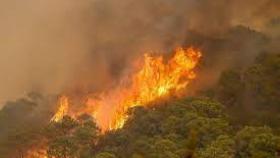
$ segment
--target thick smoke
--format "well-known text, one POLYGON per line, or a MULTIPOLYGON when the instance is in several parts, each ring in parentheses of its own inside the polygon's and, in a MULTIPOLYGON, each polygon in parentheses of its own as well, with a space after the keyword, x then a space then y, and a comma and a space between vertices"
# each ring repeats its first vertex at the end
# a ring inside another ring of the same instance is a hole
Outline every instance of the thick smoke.
POLYGON ((8 99, 14 98, 25 94, 29 91, 58 92, 74 80, 78 78, 78 67, 86 66, 84 64, 90 51, 88 33, 88 21, 83 18, 89 3, 73 1, 68 1, 64 0, 60 1, 28 0, 24 1, 18 0, 8 0, 6 1, 0 1, 0 15, 1 23, 0 27, 1 41, 0 50, 1 54, 0 63, 1 74, 0 85, 0 101, 2 102, 8 99))
MULTIPOLYGON (((0 30, 0 50, 1 54, 0 63, 0 68, 2 76, 0 80, 0 102, 16 98, 30 91, 40 91, 44 93, 59 93, 63 91, 90 91, 99 90, 109 85, 120 76, 133 59, 146 51, 168 52, 176 46, 188 44, 195 44, 202 49, 209 52, 205 55, 213 60, 217 59, 217 65, 210 63, 214 68, 241 62, 240 59, 254 58, 255 54, 250 51, 261 44, 252 37, 248 46, 244 46, 245 51, 250 54, 236 54, 237 51, 221 52, 233 47, 234 41, 247 42, 232 31, 233 26, 242 25, 248 27, 274 39, 279 38, 279 0, 273 0, 218 0, 214 2, 210 0, 144 0, 140 1, 130 0, 85 0, 81 1, 73 0, 60 0, 56 1, 46 0, 0 0, 0 17, 1 21, 0 30), (222 48, 215 46, 215 42, 219 42, 220 38, 227 42, 222 48), (224 57, 230 58, 230 61, 223 62, 224 57)), ((217 70, 214 76, 218 75, 219 70, 217 70)), ((205 70, 205 75, 211 71, 205 70)))

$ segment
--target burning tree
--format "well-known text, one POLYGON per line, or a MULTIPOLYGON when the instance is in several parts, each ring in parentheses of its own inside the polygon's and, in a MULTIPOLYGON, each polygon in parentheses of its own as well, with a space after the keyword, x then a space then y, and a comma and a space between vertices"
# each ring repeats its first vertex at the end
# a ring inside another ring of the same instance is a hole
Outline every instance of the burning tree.
POLYGON ((177 95, 186 88, 190 81, 196 77, 194 70, 197 65, 199 60, 201 57, 201 52, 191 48, 184 49, 182 48, 177 48, 172 58, 166 61, 164 60, 163 56, 153 56, 149 54, 144 54, 144 60, 140 67, 134 68, 138 70, 134 74, 130 75, 130 78, 122 80, 120 85, 113 89, 100 94, 96 94, 97 98, 88 98, 88 101, 86 102, 87 108, 80 111, 68 111, 68 105, 69 107, 68 99, 64 96, 59 99, 59 109, 51 120, 58 121, 66 114, 75 117, 83 112, 90 113, 96 120, 99 127, 104 131, 121 128, 124 124, 127 118, 126 114, 129 108, 137 106, 148 106, 148 104, 159 99, 166 98, 172 95, 177 95))

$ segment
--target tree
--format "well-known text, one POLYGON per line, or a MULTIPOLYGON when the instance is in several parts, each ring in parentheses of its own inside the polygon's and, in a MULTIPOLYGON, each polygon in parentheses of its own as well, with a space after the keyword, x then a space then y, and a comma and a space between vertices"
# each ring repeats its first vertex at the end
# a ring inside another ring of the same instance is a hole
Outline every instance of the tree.
POLYGON ((271 129, 267 127, 245 127, 245 128, 238 132, 235 137, 237 149, 237 157, 244 158, 256 157, 257 158, 275 158, 279 156, 280 146, 280 137, 273 134, 271 129))
POLYGON ((189 98, 185 99, 174 100, 168 103, 164 106, 160 105, 155 105, 151 107, 137 107, 130 110, 128 114, 128 120, 122 129, 112 130, 101 135, 100 131, 90 116, 86 116, 78 117, 78 119, 66 118, 60 122, 54 123, 53 127, 60 132, 48 142, 49 148, 48 152, 49 156, 65 158, 124 158, 183 158, 190 158, 194 157, 203 158, 243 158, 250 157, 263 158, 267 157, 272 158, 277 156, 280 144, 280 140, 278 136, 274 135, 271 129, 266 127, 246 127, 238 132, 230 123, 228 117, 225 113, 225 109, 222 104, 212 99, 206 98, 189 98))
POLYGON ((240 104, 242 100, 242 95, 244 91, 245 87, 245 85, 241 77, 241 73, 235 70, 229 69, 231 70, 223 71, 218 82, 217 91, 217 96, 218 100, 219 100, 226 105, 232 106, 238 104, 240 104))
POLYGON ((225 135, 221 135, 214 141, 208 145, 204 148, 200 149, 197 154, 197 157, 202 158, 234 158, 235 154, 235 149, 234 151, 235 144, 234 140, 229 136, 225 135))
POLYGON ((48 118, 48 112, 44 107, 48 107, 49 99, 37 93, 29 93, 26 97, 12 101, 7 102, 0 111, 0 153, 1 157, 23 157, 28 149, 32 147, 37 140, 41 135, 41 131, 44 127, 48 118), (40 111, 40 115, 36 114, 40 111))
POLYGON ((73 139, 73 138, 65 136, 66 137, 60 137, 55 139, 50 142, 48 151, 47 152, 48 156, 56 158, 74 158, 77 154, 76 152, 78 148, 73 139))
POLYGON ((98 154, 93 158, 115 158, 117 157, 113 154, 107 152, 103 152, 98 154))
POLYGON ((280 77, 280 54, 274 54, 270 53, 272 54, 262 54, 258 56, 255 62, 246 72, 245 76, 246 82, 250 91, 251 91, 256 103, 259 105, 264 106, 277 106, 279 110, 280 109, 279 104, 280 106, 280 93, 279 89, 280 83, 279 79, 280 77))
POLYGON ((98 136, 100 135, 100 130, 92 119, 88 118, 87 119, 81 120, 80 121, 79 125, 75 130, 73 134, 73 139, 74 137, 75 142, 78 146, 78 151, 77 149, 78 157, 81 158, 87 158, 90 156, 92 152, 91 151, 92 147, 97 143, 98 136))
POLYGON ((159 138, 160 139, 156 140, 152 149, 152 153, 150 155, 151 158, 180 158, 180 157, 177 152, 178 148, 175 142, 171 142, 173 141, 167 139, 163 139, 159 138))
POLYGON ((72 118, 68 116, 64 116, 62 120, 58 122, 51 122, 48 128, 46 133, 49 140, 49 144, 48 155, 57 158, 73 158, 71 157, 87 158, 91 156, 92 154, 91 150, 93 146, 97 143, 97 139, 99 135, 100 131, 93 119, 93 118, 87 115, 81 115, 77 120, 72 118))
POLYGON ((223 106, 218 102, 205 98, 193 98, 191 99, 185 99, 172 101, 165 106, 156 105, 151 108, 139 107, 130 110, 128 120, 123 128, 118 130, 109 132, 100 139, 97 145, 98 153, 103 152, 108 152, 113 153, 118 157, 134 157, 157 158, 166 157, 175 158, 183 157, 187 155, 191 155, 197 150, 206 146, 213 141, 217 139, 218 136, 225 134, 231 129, 223 110, 223 106))

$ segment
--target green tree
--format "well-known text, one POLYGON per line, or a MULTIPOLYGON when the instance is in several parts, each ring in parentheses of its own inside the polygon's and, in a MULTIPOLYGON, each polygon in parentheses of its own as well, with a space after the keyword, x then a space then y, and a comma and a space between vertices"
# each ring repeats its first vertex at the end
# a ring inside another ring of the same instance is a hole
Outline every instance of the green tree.
POLYGON ((252 157, 259 158, 274 158, 279 157, 280 145, 280 137, 273 134, 271 129, 267 127, 245 127, 245 128, 238 132, 235 137, 237 149, 237 157, 244 158, 248 158, 252 157))
POLYGON ((279 80, 280 76, 280 54, 274 54, 270 53, 272 54, 263 54, 259 55, 255 62, 246 72, 245 78, 249 89, 251 91, 254 98, 256 104, 264 106, 276 106, 280 109, 279 104, 280 106, 280 90, 279 92, 280 82, 279 80))
POLYGON ((63 157, 64 158, 70 158, 74 157, 85 158, 91 157, 92 153, 92 147, 97 143, 97 139, 99 135, 100 131, 94 121, 92 117, 83 115, 76 120, 68 116, 63 117, 62 121, 56 122, 51 122, 46 132, 49 140, 49 144, 48 155, 57 158, 63 157))
POLYGON ((175 142, 170 141, 172 140, 164 139, 159 139, 155 141, 154 146, 152 150, 152 153, 150 155, 151 158, 180 158, 178 154, 178 153, 175 152, 179 149, 178 148, 175 142))
POLYGON ((124 127, 124 128, 116 131, 112 131, 103 136, 97 145, 101 150, 98 152, 108 152, 116 154, 116 156, 121 158, 132 157, 158 158, 165 157, 184 157, 187 155, 192 155, 197 150, 206 146, 211 142, 217 139, 218 136, 225 134, 231 129, 228 122, 227 117, 224 113, 224 106, 217 102, 206 98, 192 98, 190 99, 185 99, 170 101, 166 106, 156 105, 151 108, 139 107, 130 110, 129 114, 129 118, 124 127))
POLYGON ((204 148, 200 149, 198 153, 197 152, 197 157, 202 158, 234 158, 235 154, 235 149, 234 151, 235 144, 234 140, 229 136, 225 135, 220 135, 216 140, 212 142, 204 148))
POLYGON ((75 157, 77 153, 76 152, 78 148, 73 139, 73 138, 65 136, 66 137, 60 137, 55 139, 50 142, 48 151, 47 152, 48 156, 56 158, 73 158, 75 157))
POLYGON ((241 104, 242 98, 243 93, 245 89, 245 85, 241 77, 241 73, 231 69, 226 71, 225 71, 221 74, 216 91, 217 91, 217 97, 220 101, 226 105, 232 106, 237 104, 241 104))
POLYGON ((94 123, 92 118, 88 118, 86 119, 80 120, 78 127, 77 127, 73 133, 73 137, 78 147, 77 153, 79 158, 86 158, 90 157, 92 148, 97 142, 98 136, 100 135, 100 131, 96 124, 94 123))

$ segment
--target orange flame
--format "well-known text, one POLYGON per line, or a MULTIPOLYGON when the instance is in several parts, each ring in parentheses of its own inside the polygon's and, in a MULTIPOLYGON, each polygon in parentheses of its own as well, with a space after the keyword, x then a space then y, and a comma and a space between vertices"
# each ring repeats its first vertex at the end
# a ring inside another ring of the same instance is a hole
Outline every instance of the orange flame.
POLYGON ((69 106, 69 102, 68 97, 64 96, 61 96, 59 99, 58 104, 60 105, 58 105, 59 107, 57 111, 53 117, 52 116, 51 121, 57 122, 58 121, 62 119, 64 115, 65 116, 68 112, 69 106))
POLYGON ((44 149, 34 149, 36 150, 31 150, 27 152, 26 158, 48 158, 47 153, 48 152, 44 149))
MULTIPOLYGON (((122 128, 127 118, 127 112, 129 108, 137 106, 146 106, 150 103, 164 97, 178 94, 183 89, 185 89, 189 82, 195 78, 196 76, 194 69, 196 67, 201 56, 201 52, 191 48, 185 49, 181 48, 177 48, 173 57, 167 61, 164 60, 163 56, 153 56, 149 54, 145 54, 143 64, 137 72, 131 75, 129 80, 125 80, 117 87, 111 90, 101 94, 99 94, 97 98, 89 98, 87 102, 86 101, 87 108, 82 110, 92 114, 100 128, 104 131, 122 128)), ((68 110, 68 101, 67 97, 62 97, 60 100, 60 107, 58 111, 52 119, 53 121, 59 121, 68 110)), ((73 112, 77 114, 81 112, 75 111, 73 112)))
POLYGON ((95 107, 94 113, 97 123, 101 127, 103 131, 121 128, 124 124, 127 118, 126 112, 129 108, 137 106, 144 106, 151 102, 163 97, 171 95, 171 93, 177 93, 186 87, 190 80, 194 79, 196 76, 193 70, 196 66, 201 56, 200 52, 193 49, 193 48, 185 49, 179 48, 175 50, 175 55, 165 63, 162 56, 157 57, 146 54, 144 56, 144 63, 142 67, 136 74, 132 75, 132 79, 130 86, 126 84, 115 89, 102 96, 98 99, 90 99, 88 102, 88 106, 95 107))

